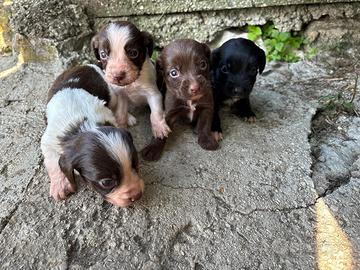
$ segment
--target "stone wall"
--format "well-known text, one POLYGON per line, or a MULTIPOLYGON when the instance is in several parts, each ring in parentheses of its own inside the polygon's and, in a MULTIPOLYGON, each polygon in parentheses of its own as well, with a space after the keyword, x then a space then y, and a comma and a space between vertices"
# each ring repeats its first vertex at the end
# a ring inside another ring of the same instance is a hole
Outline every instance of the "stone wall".
POLYGON ((336 46, 337 43, 360 43, 360 1, 322 0, 296 0, 292 1, 284 0, 264 0, 204 1, 182 1, 140 0, 127 1, 103 0, 77 1, 71 0, 60 1, 54 0, 17 0, 10 5, 11 13, 11 27, 15 37, 26 40, 27 48, 36 54, 45 55, 49 52, 55 55, 77 51, 89 56, 89 41, 94 32, 102 25, 109 21, 116 20, 130 20, 137 24, 141 29, 149 31, 154 35, 157 47, 162 47, 172 39, 185 37, 194 38, 202 42, 210 42, 219 37, 224 30, 233 29, 240 29, 248 24, 255 25, 262 25, 271 20, 281 30, 286 31, 290 30, 303 31, 316 43, 336 46))

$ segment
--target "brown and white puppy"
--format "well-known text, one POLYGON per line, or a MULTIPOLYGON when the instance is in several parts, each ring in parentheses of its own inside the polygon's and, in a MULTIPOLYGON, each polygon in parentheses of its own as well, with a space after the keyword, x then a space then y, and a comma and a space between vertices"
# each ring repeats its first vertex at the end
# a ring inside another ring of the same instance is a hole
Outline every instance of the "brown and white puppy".
POLYGON ((113 98, 110 107, 114 111, 116 120, 119 126, 126 127, 130 125, 136 124, 136 119, 128 113, 128 104, 129 100, 135 104, 146 103, 150 106, 151 112, 150 118, 152 126, 153 135, 157 138, 162 138, 167 136, 170 130, 165 120, 162 102, 162 97, 156 85, 156 73, 154 65, 150 59, 153 52, 153 40, 150 34, 139 30, 134 24, 124 21, 119 22, 112 22, 102 28, 97 35, 93 37, 91 44, 97 58, 101 63, 105 76, 105 80, 110 84, 113 95, 118 97, 117 99, 113 98))
POLYGON ((138 157, 130 133, 124 129, 116 128, 116 121, 111 110, 107 106, 111 100, 110 91, 99 67, 91 65, 72 68, 66 71, 58 77, 49 91, 46 112, 47 126, 41 140, 41 147, 44 158, 44 163, 50 178, 50 194, 56 201, 65 199, 77 189, 74 174, 75 170, 89 184, 108 201, 116 206, 125 207, 129 205, 140 198, 144 189, 144 184, 138 173, 138 157))
MULTIPOLYGON (((157 60, 158 86, 165 95, 165 104, 166 120, 170 127, 179 119, 184 119, 197 124, 198 143, 203 149, 210 150, 214 150, 218 148, 218 143, 212 135, 211 130, 211 126, 213 114, 213 97, 209 75, 210 59, 210 50, 208 46, 191 39, 180 39, 172 42, 165 47, 157 60)), ((166 138, 153 138, 150 144, 142 150, 142 155, 145 160, 153 161, 159 159, 166 142, 166 138)))

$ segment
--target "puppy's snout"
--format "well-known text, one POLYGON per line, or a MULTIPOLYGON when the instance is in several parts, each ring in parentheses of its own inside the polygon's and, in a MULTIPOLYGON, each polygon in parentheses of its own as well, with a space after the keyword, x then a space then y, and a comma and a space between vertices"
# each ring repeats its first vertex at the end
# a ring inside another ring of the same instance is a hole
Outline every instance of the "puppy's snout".
POLYGON ((233 91, 235 95, 240 95, 244 92, 243 88, 240 87, 236 87, 236 89, 235 87, 233 91))
POLYGON ((132 201, 130 202, 134 202, 138 200, 142 197, 142 191, 141 191, 136 194, 132 196, 130 200, 132 201))
POLYGON ((198 94, 200 89, 200 85, 196 82, 192 83, 190 85, 190 92, 193 96, 194 95, 198 94))
POLYGON ((126 72, 124 71, 123 71, 113 74, 114 79, 118 82, 123 81, 121 80, 125 79, 126 75, 126 72))

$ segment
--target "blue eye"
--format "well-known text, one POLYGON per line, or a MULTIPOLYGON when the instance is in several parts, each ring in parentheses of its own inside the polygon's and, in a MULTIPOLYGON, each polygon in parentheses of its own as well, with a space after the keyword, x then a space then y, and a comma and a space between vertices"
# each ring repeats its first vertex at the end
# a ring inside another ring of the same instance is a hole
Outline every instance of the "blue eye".
POLYGON ((105 59, 109 56, 108 55, 105 51, 102 50, 100 53, 100 57, 101 59, 105 59))
POLYGON ((199 65, 201 70, 205 70, 207 67, 207 62, 204 60, 203 59, 200 63, 200 65, 199 65))
POLYGON ((175 69, 171 69, 169 73, 172 78, 175 78, 179 76, 179 74, 177 70, 175 69))
POLYGON ((114 179, 108 178, 104 178, 106 179, 103 179, 99 181, 99 185, 104 189, 110 189, 114 188, 117 184, 117 183, 114 179))

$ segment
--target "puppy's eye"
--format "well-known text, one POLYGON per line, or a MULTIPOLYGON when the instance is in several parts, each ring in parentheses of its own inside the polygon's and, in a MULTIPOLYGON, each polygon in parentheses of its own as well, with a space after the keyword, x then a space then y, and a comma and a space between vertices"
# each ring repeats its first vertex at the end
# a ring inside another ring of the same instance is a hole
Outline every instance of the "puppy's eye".
POLYGON ((108 190, 114 188, 117 184, 117 183, 114 179, 108 178, 104 178, 106 179, 103 179, 99 181, 99 185, 104 189, 108 190))
POLYGON ((201 70, 205 70, 207 67, 207 62, 204 60, 202 60, 199 65, 199 66, 201 70))
POLYGON ((101 59, 105 59, 109 56, 108 55, 105 51, 102 50, 100 53, 100 57, 101 59))
POLYGON ((139 53, 138 50, 134 49, 129 49, 128 52, 128 56, 133 59, 138 57, 139 53))
POLYGON ((229 71, 227 65, 223 65, 221 68, 221 72, 227 74, 229 71))
POLYGON ((177 70, 175 69, 171 69, 169 73, 169 75, 173 78, 175 78, 179 76, 179 74, 177 70))

